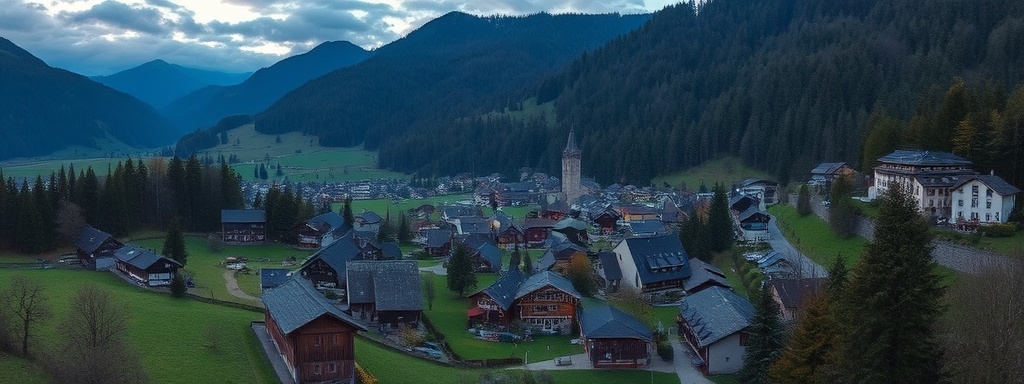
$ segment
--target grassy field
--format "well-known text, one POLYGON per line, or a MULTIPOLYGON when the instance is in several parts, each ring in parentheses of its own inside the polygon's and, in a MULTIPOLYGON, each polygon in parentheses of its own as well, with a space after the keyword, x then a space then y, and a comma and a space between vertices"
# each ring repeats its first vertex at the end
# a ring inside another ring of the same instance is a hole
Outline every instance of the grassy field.
POLYGON ((0 285, 6 285, 11 277, 20 275, 45 284, 55 316, 42 326, 39 341, 30 347, 35 349, 50 348, 57 336, 57 324, 66 311, 75 287, 85 284, 93 284, 113 293, 119 305, 127 309, 131 315, 128 342, 140 353, 144 369, 156 383, 275 383, 276 379, 269 365, 259 351, 254 337, 248 327, 251 321, 263 319, 263 314, 184 299, 174 299, 165 294, 153 293, 132 286, 108 272, 57 270, 34 270, 22 271, 0 270, 0 285), (212 332, 220 336, 219 346, 214 349, 205 347, 206 332, 212 332))
POLYGON ((0 380, 0 384, 41 384, 48 383, 52 381, 48 374, 31 362, 23 358, 0 352, 0 380))
POLYGON ((673 187, 678 188, 683 186, 692 191, 697 191, 703 182, 710 189, 717 183, 721 183, 728 187, 733 183, 750 177, 769 178, 767 173, 744 166, 742 160, 732 157, 726 157, 705 163, 674 174, 658 176, 651 180, 657 186, 662 186, 666 183, 673 187))
MULTIPOLYGON (((390 211, 396 220, 399 212, 406 212, 410 209, 418 207, 424 204, 430 204, 438 208, 430 218, 432 220, 439 220, 441 216, 439 209, 441 205, 452 204, 462 201, 473 201, 473 194, 458 194, 454 195, 437 196, 421 199, 405 199, 395 202, 389 199, 355 200, 352 201, 352 210, 355 215, 359 215, 364 210, 372 211, 383 217, 390 211)), ((331 208, 336 212, 341 212, 342 208, 342 203, 334 203, 331 208)))
POLYGON ((827 223, 815 215, 799 216, 794 207, 783 204, 778 204, 768 208, 769 213, 776 217, 783 233, 793 246, 820 265, 826 268, 832 265, 836 257, 842 257, 848 267, 852 267, 859 258, 867 241, 860 237, 856 236, 845 239, 840 238, 834 234, 827 223))
POLYGON ((543 119, 550 125, 556 123, 556 110, 553 101, 538 105, 535 98, 530 98, 523 101, 521 110, 511 111, 507 108, 501 112, 489 112, 482 117, 508 117, 514 120, 525 121, 527 122, 539 117, 543 119))

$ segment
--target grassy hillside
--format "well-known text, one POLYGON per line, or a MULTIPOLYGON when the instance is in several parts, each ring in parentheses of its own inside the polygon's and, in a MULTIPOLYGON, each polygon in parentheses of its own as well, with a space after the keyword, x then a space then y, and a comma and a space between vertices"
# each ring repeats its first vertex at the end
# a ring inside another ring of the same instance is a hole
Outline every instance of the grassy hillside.
POLYGON ((672 174, 657 176, 651 180, 656 186, 662 186, 666 183, 673 187, 684 187, 696 192, 702 183, 711 188, 717 183, 722 183, 728 187, 733 183, 746 178, 770 178, 766 172, 746 167, 740 158, 733 157, 724 157, 672 174))

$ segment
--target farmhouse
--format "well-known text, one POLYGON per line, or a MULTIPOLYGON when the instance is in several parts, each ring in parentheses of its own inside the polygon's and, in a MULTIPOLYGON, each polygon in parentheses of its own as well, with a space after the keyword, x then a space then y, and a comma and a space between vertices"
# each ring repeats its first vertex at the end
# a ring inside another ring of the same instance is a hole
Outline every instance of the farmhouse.
POLYGON ((389 260, 385 261, 348 261, 346 271, 347 275, 346 284, 347 300, 351 314, 361 320, 391 326, 406 324, 414 327, 418 326, 422 309, 422 294, 420 288, 420 277, 416 262, 412 260, 389 260))
POLYGON ((1015 205, 1015 198, 1021 191, 998 176, 992 175, 962 176, 952 187, 952 216, 957 222, 968 221, 980 223, 1006 223, 1015 205))
POLYGON ((371 232, 375 234, 379 231, 380 226, 383 219, 379 215, 372 211, 365 210, 361 213, 353 218, 355 228, 360 231, 367 232, 371 232))
POLYGON ((344 287, 346 274, 345 269, 346 261, 364 259, 364 255, 351 231, 349 231, 346 235, 310 256, 299 268, 301 276, 309 280, 318 287, 323 287, 337 289, 344 287))
POLYGON ((822 292, 827 282, 827 278, 775 278, 769 280, 769 291, 774 301, 779 305, 782 320, 796 320, 801 311, 812 298, 822 292))
POLYGON ((463 243, 466 247, 470 254, 470 257, 473 261, 474 270, 477 272, 488 273, 496 273, 501 269, 502 251, 485 236, 468 236, 463 239, 463 243))
POLYGON ((82 230, 75 242, 76 252, 77 256, 87 268, 95 270, 107 270, 114 267, 115 261, 114 252, 125 245, 115 239, 111 235, 87 225, 82 230))
POLYGON ((524 233, 526 241, 528 247, 533 248, 539 247, 547 240, 549 233, 555 222, 554 220, 543 218, 526 218, 524 225, 524 233))
POLYGON ((587 232, 587 224, 577 219, 569 217, 566 217, 553 224, 551 231, 562 234, 567 240, 581 247, 587 247, 589 240, 589 236, 587 232))
POLYGON ((581 336, 584 348, 594 368, 632 368, 645 367, 650 364, 653 341, 653 332, 638 319, 620 310, 605 304, 583 310, 580 316, 581 329, 581 336))
POLYGON ((732 211, 736 226, 739 228, 739 239, 748 242, 757 242, 768 241, 770 236, 768 228, 768 224, 771 218, 768 213, 760 209, 756 205, 748 207, 746 210, 739 212, 732 211))
POLYGON ((847 176, 848 177, 853 175, 857 172, 845 162, 824 162, 819 164, 810 171, 811 175, 809 184, 826 188, 839 177, 847 176))
POLYGON ((660 211, 642 204, 623 204, 616 207, 619 215, 624 222, 628 223, 634 220, 654 220, 659 219, 660 211))
POLYGON ((358 331, 366 329, 353 319, 331 304, 305 279, 293 278, 283 285, 263 293, 262 300, 266 308, 265 319, 268 331, 296 383, 315 383, 330 382, 355 383, 355 363, 354 336, 358 331))
POLYGON ((506 328, 512 320, 518 319, 524 322, 527 327, 536 332, 561 333, 568 333, 576 319, 576 309, 581 296, 564 277, 549 271, 544 271, 525 278, 518 270, 512 270, 483 290, 470 296, 470 308, 466 311, 470 323, 481 323, 506 328))
POLYGON ((685 337, 686 345, 692 351, 701 372, 705 374, 728 374, 737 372, 742 367, 748 329, 751 325, 754 309, 748 300, 726 288, 714 286, 684 297, 680 305, 680 314, 677 318, 678 332, 685 337))
POLYGON ((513 314, 511 310, 520 284, 524 277, 518 270, 513 269, 490 285, 478 292, 469 296, 470 307, 467 311, 467 315, 469 324, 486 324, 498 327, 506 327, 510 324, 513 314))
POLYGON ((544 271, 548 270, 563 271, 569 264, 572 258, 577 255, 587 256, 586 249, 567 240, 562 241, 553 245, 538 259, 534 266, 534 271, 544 271))
POLYGON ((687 254, 680 241, 679 237, 674 234, 660 236, 627 238, 621 241, 612 251, 616 254, 622 275, 622 285, 636 289, 646 293, 665 290, 682 289, 684 281, 691 276, 691 272, 687 254))
POLYGON ((152 286, 160 286, 169 285, 178 270, 182 265, 176 261, 147 250, 128 245, 117 250, 114 254, 116 270, 135 280, 141 285, 152 286))
POLYGON ((332 211, 314 217, 303 223, 296 225, 297 237, 297 247, 303 249, 316 249, 320 248, 324 237, 337 228, 341 227, 345 220, 337 213, 332 211))
MULTIPOLYGON (((772 180, 755 178, 747 178, 738 183, 734 189, 757 198, 764 204, 768 204, 769 205, 778 203, 778 195, 777 191, 779 186, 778 182, 772 180)), ((764 209, 763 205, 761 208, 764 209)))
POLYGON ((540 217, 556 221, 560 220, 568 216, 570 212, 570 208, 568 204, 561 200, 556 200, 555 202, 548 204, 543 208, 540 217))
POLYGON ((425 237, 424 250, 429 255, 433 257, 444 257, 449 254, 452 246, 453 238, 453 234, 451 230, 445 229, 429 229, 424 231, 425 237))
POLYGON ((222 239, 225 243, 234 244, 252 244, 263 243, 266 239, 266 214, 264 210, 249 209, 247 210, 222 210, 222 239))
POLYGON ((610 234, 616 230, 618 221, 621 217, 618 212, 612 209, 606 209, 595 215, 590 219, 599 227, 602 234, 610 234))

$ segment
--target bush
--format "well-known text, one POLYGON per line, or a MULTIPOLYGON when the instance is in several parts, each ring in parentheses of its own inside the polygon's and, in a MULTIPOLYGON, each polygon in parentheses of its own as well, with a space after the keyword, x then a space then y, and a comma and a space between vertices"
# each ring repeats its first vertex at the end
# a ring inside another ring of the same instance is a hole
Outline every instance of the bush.
POLYGON ((1017 229, 1015 225, 1011 224, 989 224, 991 225, 979 226, 978 231, 982 236, 993 237, 1012 237, 1015 233, 1017 229))
POLYGON ((431 259, 431 257, 426 251, 422 250, 418 251, 412 252, 412 255, 415 259, 420 260, 427 260, 431 259))
POLYGON ((175 297, 183 297, 187 291, 187 286, 185 281, 183 277, 179 274, 175 274, 171 281, 170 287, 171 295, 175 297))
POLYGON ((673 361, 674 357, 674 351, 672 347, 671 343, 667 342, 668 341, 664 341, 657 344, 657 352, 660 357, 665 361, 669 362, 673 361))

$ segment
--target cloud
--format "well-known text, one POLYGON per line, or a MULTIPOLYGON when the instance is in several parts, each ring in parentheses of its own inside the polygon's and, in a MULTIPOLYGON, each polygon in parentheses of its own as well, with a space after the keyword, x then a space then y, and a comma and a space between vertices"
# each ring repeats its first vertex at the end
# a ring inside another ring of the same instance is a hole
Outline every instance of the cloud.
POLYGON ((120 29, 153 34, 164 34, 169 31, 165 24, 167 22, 156 8, 137 6, 133 7, 113 0, 107 0, 85 11, 79 12, 61 12, 60 17, 74 25, 90 25, 101 24, 120 29))

